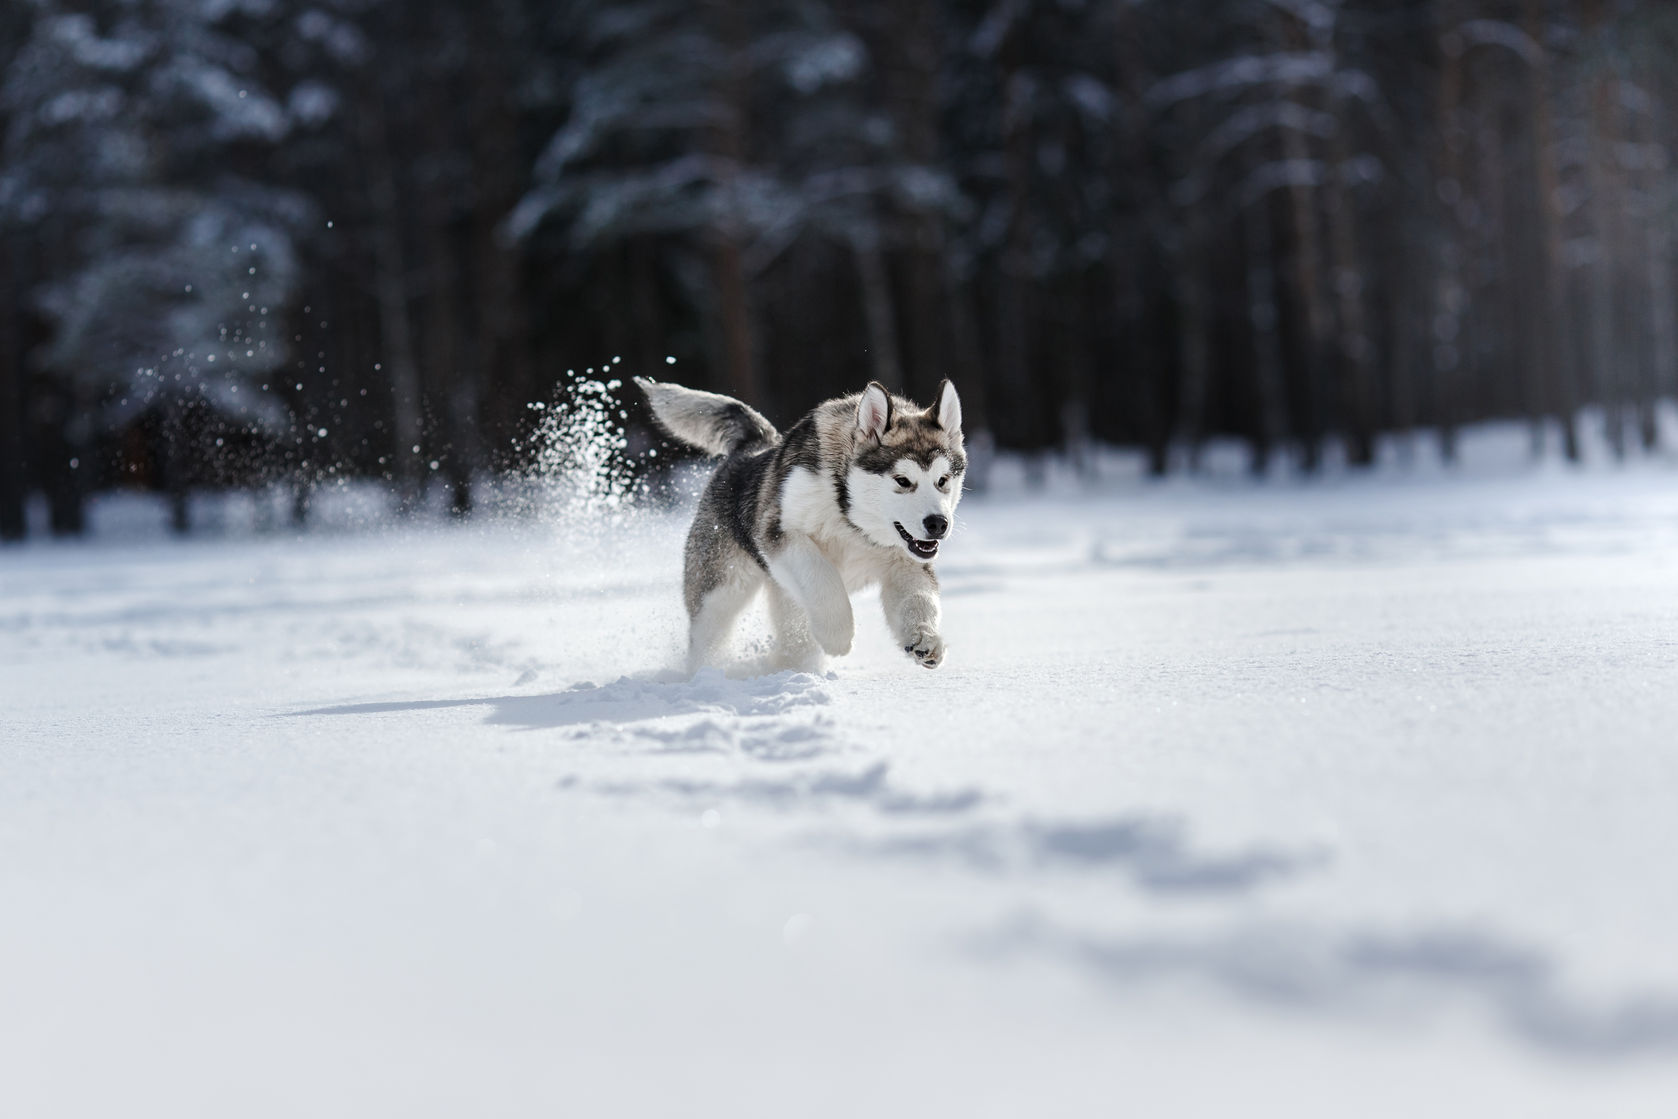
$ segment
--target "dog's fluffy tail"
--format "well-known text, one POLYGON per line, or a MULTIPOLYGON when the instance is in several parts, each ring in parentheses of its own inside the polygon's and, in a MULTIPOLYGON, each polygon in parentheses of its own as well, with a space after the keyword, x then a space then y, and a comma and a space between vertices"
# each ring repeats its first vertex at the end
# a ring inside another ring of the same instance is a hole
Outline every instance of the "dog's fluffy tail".
POLYGON ((726 396, 636 377, 635 382, 646 394, 657 422, 670 436, 712 455, 725 456, 736 451, 773 443, 778 439, 778 432, 763 416, 742 402, 726 396))

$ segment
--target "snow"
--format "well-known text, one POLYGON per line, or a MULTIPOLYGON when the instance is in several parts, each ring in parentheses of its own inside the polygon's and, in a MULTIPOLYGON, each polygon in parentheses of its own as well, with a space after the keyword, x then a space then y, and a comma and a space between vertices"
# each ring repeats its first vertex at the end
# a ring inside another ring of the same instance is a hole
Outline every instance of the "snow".
POLYGON ((131 532, 133 502, 95 509, 96 541, 0 552, 0 1053, 0 1113, 17 1115, 924 1114, 1669 1115, 1678 1084, 1678 883, 1666 861, 1677 845, 1678 475, 1669 461, 1577 471, 1478 464, 1474 440, 1461 478, 1432 469, 1258 484, 1231 478, 1023 490, 1016 463, 999 463, 990 495, 968 499, 941 566, 950 660, 928 673, 892 647, 873 603, 860 605, 857 651, 818 674, 749 675, 765 631, 753 620, 735 673, 678 674, 680 510, 608 525, 503 523, 264 536, 229 519, 224 537, 178 542, 131 532))
POLYGON ((46 30, 51 39, 69 49, 78 62, 93 69, 114 73, 125 73, 133 70, 145 60, 153 44, 143 36, 133 40, 99 37, 93 17, 86 15, 76 14, 54 18, 47 23, 46 30))
POLYGON ((1255 86, 1275 84, 1295 85, 1323 81, 1333 76, 1335 70, 1333 57, 1321 51, 1281 52, 1265 55, 1240 55, 1206 66, 1173 74, 1155 83, 1146 93, 1146 102, 1156 109, 1168 108, 1185 101, 1215 93, 1240 92, 1255 86))
POLYGON ((1543 47, 1520 28, 1505 21, 1490 19, 1472 19, 1463 21, 1442 37, 1442 46, 1453 55, 1459 55, 1468 47, 1478 45, 1500 45, 1515 53, 1528 65, 1539 66, 1544 65, 1545 55, 1543 47))

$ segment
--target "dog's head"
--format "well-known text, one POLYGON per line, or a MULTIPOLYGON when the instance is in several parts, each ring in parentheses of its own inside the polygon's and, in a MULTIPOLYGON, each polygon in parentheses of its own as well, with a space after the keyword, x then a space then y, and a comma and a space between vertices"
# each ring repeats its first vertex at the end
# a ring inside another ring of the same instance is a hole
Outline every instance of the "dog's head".
POLYGON ((855 448, 847 478, 850 520, 876 545, 904 549, 918 561, 931 561, 951 528, 966 466, 961 427, 961 404, 954 387, 946 379, 940 387, 937 403, 926 410, 902 398, 893 398, 881 385, 872 382, 858 399, 855 416, 855 448))

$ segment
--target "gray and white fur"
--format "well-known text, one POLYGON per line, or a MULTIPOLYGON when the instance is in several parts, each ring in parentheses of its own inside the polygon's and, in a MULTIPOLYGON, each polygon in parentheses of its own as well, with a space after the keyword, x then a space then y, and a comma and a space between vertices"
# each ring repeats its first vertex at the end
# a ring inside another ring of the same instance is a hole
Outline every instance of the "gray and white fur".
POLYGON ((671 436, 723 460, 704 492, 685 546, 684 592, 690 620, 689 669, 716 663, 724 654, 736 619, 760 591, 766 591, 779 662, 800 668, 851 651, 856 626, 849 594, 878 583, 888 626, 898 644, 921 665, 934 669, 945 659, 937 581, 931 563, 949 532, 966 468, 959 396, 947 380, 940 386, 937 403, 926 410, 872 382, 862 393, 823 402, 782 435, 750 406, 728 397, 638 378, 658 422, 671 436))

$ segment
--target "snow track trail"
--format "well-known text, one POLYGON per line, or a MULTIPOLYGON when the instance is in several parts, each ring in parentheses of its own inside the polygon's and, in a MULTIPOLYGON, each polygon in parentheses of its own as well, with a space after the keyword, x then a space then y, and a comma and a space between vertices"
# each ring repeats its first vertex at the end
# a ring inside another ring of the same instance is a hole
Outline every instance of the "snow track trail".
POLYGON ((1678 1088, 1678 883, 1665 861, 1678 835, 1678 482, 1648 473, 1262 487, 1197 485, 968 502, 941 569, 949 664, 927 673, 891 645, 873 599, 859 600, 857 651, 819 673, 752 674, 762 621, 749 619, 736 671, 678 675, 680 516, 654 519, 606 550, 517 528, 27 549, 0 556, 0 1115, 1084 1115, 1671 1115, 1678 1088))

